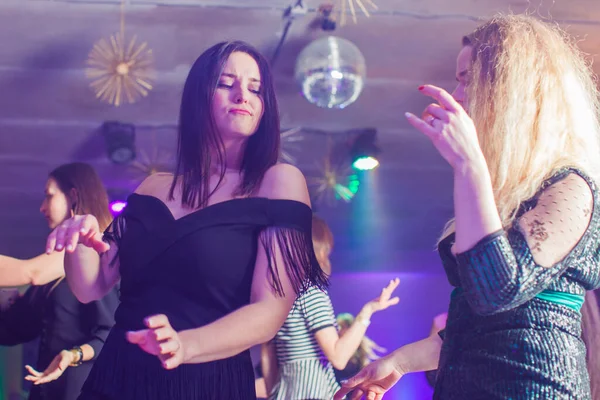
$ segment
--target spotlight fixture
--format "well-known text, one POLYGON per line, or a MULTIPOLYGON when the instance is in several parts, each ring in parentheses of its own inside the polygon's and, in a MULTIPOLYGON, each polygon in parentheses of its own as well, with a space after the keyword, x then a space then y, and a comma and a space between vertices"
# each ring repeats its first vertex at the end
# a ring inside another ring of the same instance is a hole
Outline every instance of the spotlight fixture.
POLYGON ((381 150, 376 143, 376 135, 377 131, 374 129, 368 129, 364 132, 359 134, 358 135, 353 142, 350 149, 350 154, 352 158, 352 165, 354 169, 361 170, 371 170, 377 167, 379 164, 377 157, 381 150))
POLYGON ((318 10, 322 17, 321 24, 321 29, 324 31, 332 31, 336 29, 336 23, 332 16, 333 8, 333 4, 326 3, 319 6, 318 10))
POLYGON ((101 129, 106 141, 107 151, 108 158, 114 163, 121 164, 127 163, 135 159, 136 155, 135 146, 135 126, 132 124, 127 124, 115 121, 108 121, 103 124, 101 129))
POLYGON ((116 200, 112 202, 111 202, 109 206, 111 214, 115 217, 121 213, 125 208, 127 206, 127 202, 120 200, 116 200))
POLYGON ((127 201, 126 200, 130 192, 129 189, 121 188, 113 188, 115 187, 107 189, 110 203, 109 204, 109 209, 114 218, 123 211, 127 205, 127 201))

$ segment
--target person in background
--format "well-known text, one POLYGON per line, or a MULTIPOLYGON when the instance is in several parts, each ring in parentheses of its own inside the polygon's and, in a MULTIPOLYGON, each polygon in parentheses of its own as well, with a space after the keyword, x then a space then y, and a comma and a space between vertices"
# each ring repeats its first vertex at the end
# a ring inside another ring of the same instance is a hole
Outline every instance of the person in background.
MULTIPOLYGON (((59 277, 45 284, 30 286, 22 296, 14 298, 8 306, 0 311, 0 345, 9 346, 28 342, 36 338, 40 338, 38 360, 35 367, 26 366, 28 374, 25 379, 33 383, 29 396, 30 400, 52 399, 57 400, 76 400, 114 322, 114 313, 118 303, 117 287, 96 301, 84 304, 77 300, 61 273, 59 277)), ((46 218, 50 228, 54 228, 75 215, 93 214, 99 220, 102 229, 106 228, 112 219, 108 206, 108 196, 100 179, 92 167, 83 163, 72 163, 59 166, 50 173, 45 187, 45 198, 40 209, 46 218)), ((37 262, 46 261, 48 269, 57 273, 63 270, 63 255, 39 256, 37 262)))
MULTIPOLYGON (((400 282, 394 278, 382 291, 380 296, 366 303, 353 322, 346 327, 343 332, 338 332, 334 312, 328 293, 313 287, 297 299, 285 322, 273 340, 263 346, 262 369, 269 399, 282 400, 331 399, 339 387, 333 368, 344 370, 364 342, 366 332, 373 314, 398 303, 399 299, 390 297, 400 282)), ((331 265, 329 257, 333 247, 333 235, 324 220, 313 215, 312 224, 312 235, 313 245, 320 266, 327 275, 331 275, 331 265)))

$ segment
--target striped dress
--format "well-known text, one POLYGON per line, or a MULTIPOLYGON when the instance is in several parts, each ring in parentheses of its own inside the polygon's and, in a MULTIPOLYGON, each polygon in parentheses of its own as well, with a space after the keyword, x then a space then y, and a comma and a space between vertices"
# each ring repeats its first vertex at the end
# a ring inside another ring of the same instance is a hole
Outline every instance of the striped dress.
POLYGON ((286 320, 274 339, 279 371, 279 379, 270 394, 269 400, 330 400, 340 387, 336 381, 333 367, 324 355, 315 338, 314 334, 319 330, 329 327, 337 327, 334 311, 328 294, 316 288, 311 288, 296 300, 292 309, 286 320))

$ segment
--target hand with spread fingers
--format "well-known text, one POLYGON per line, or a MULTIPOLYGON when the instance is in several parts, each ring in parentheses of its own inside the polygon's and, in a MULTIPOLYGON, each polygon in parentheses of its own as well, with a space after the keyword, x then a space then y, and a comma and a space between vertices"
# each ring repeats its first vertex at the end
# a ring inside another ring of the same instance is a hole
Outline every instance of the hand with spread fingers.
POLYGON ((52 361, 48 367, 42 372, 36 371, 33 367, 26 365, 25 367, 29 374, 23 379, 33 382, 34 385, 44 384, 58 379, 64 372, 74 361, 74 356, 72 352, 63 349, 52 361))
POLYGON ((167 316, 160 314, 147 317, 144 322, 148 329, 127 332, 127 339, 130 343, 138 345, 142 350, 159 358, 162 364, 165 369, 173 369, 182 364, 184 355, 184 350, 178 334, 172 327, 168 320, 167 316))
POLYGON ((372 300, 366 304, 364 308, 368 308, 371 313, 384 310, 393 305, 398 304, 399 298, 397 297, 391 298, 391 296, 394 291, 398 286, 400 282, 399 278, 395 278, 384 288, 382 290, 380 296, 372 300))
POLYGON ((392 357, 388 356, 371 363, 364 368, 355 376, 343 382, 341 388, 334 397, 334 400, 342 400, 348 393, 353 392, 352 396, 349 400, 358 400, 364 397, 368 400, 381 400, 386 392, 397 383, 403 374, 398 368, 392 357))
POLYGON ((435 99, 437 103, 430 104, 423 113, 423 118, 418 117, 411 113, 405 114, 410 124, 430 138, 437 150, 454 169, 459 168, 470 162, 481 162, 483 157, 474 123, 463 108, 447 91, 432 85, 426 85, 419 88, 422 93, 435 99))
POLYGON ((103 234, 99 227, 98 221, 94 215, 75 215, 62 223, 53 230, 48 237, 46 247, 46 253, 50 254, 54 251, 60 251, 65 250, 69 253, 73 253, 78 243, 91 248, 101 254, 109 250, 110 245, 102 240, 103 234))

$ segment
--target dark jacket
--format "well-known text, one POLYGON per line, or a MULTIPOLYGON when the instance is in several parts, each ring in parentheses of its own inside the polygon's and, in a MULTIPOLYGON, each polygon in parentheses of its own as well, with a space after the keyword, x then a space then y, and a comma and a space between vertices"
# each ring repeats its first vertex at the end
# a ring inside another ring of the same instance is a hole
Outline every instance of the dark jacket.
MULTIPOLYGON (((86 304, 79 302, 70 289, 66 281, 62 278, 41 286, 32 286, 5 311, 0 311, 0 345, 10 346, 28 342, 39 337, 40 341, 38 359, 35 369, 41 372, 45 370, 60 351, 87 344, 94 349, 95 357, 97 357, 114 322, 114 313, 118 304, 117 288, 113 288, 103 299, 86 304)), ((93 359, 75 367, 70 367, 55 381, 41 385, 32 385, 29 400, 76 400, 92 366, 93 359)))

